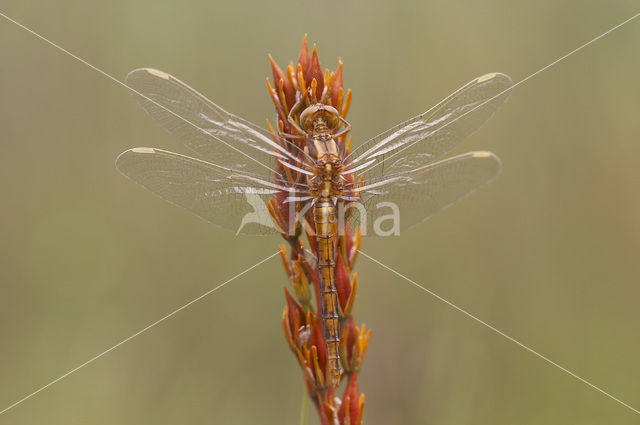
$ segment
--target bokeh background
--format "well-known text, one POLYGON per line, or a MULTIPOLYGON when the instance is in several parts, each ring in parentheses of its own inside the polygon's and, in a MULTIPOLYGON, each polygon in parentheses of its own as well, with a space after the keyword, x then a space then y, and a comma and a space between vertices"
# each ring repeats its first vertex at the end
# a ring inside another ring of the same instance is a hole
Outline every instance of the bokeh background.
MULTIPOLYGON (((484 149, 498 153, 505 165, 500 179, 398 238, 365 240, 364 251, 632 405, 640 407, 640 341, 638 337, 640 285, 640 19, 615 32, 517 88, 504 109, 455 152, 484 149)), ((0 410, 277 250, 281 239, 237 237, 159 199, 122 177, 113 166, 116 155, 132 146, 154 146, 185 153, 187 149, 151 121, 123 88, 6 20, 0 19, 0 410)), ((350 117, 356 144, 421 112, 472 78, 490 71, 506 72, 517 81, 639 11, 635 1, 510 0, 393 2, 385 1, 209 1, 163 2, 144 0, 26 2, 2 0, 0 10, 119 79, 136 67, 152 66, 176 75, 229 110, 261 125, 274 114, 263 80, 270 75, 267 53, 283 64, 296 59, 304 33, 318 45, 322 65, 333 69, 341 57, 345 64, 345 85, 355 92, 350 117)), ((277 257, 1 416, 0 424, 300 424, 302 383, 299 369, 285 342, 280 325, 286 277, 277 257)), ((633 424, 639 416, 362 257, 356 318, 375 330, 359 383, 366 396, 366 424, 633 424)), ((317 423, 310 409, 309 424, 317 423)))

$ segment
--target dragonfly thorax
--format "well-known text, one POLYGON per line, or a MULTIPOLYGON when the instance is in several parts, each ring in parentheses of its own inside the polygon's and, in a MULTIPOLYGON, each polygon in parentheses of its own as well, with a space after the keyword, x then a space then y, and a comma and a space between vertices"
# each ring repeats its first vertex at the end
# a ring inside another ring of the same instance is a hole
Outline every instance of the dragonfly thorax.
POLYGON ((338 126, 340 122, 339 114, 336 109, 330 106, 322 104, 315 104, 306 108, 300 115, 300 124, 306 135, 306 145, 308 153, 315 161, 317 166, 323 168, 326 163, 332 163, 336 164, 340 161, 338 146, 333 136, 333 132, 338 126))
POLYGON ((314 167, 314 171, 313 175, 308 177, 307 182, 309 186, 309 191, 312 196, 318 198, 334 198, 339 197, 342 195, 344 188, 344 184, 340 175, 342 168, 340 161, 332 161, 330 157, 325 157, 314 167))
POLYGON ((340 120, 337 110, 330 106, 322 104, 313 104, 305 109, 300 115, 300 124, 306 135, 306 142, 305 151, 313 161, 313 175, 308 178, 310 191, 314 197, 335 197, 341 195, 343 188, 343 184, 340 174, 342 170, 342 161, 337 143, 333 136, 334 130, 339 126, 340 120))

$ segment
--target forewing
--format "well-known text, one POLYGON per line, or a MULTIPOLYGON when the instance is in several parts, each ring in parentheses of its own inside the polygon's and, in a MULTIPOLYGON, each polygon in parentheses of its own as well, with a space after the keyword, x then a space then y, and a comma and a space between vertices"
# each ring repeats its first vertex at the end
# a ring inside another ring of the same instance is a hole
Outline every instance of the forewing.
POLYGON ((205 220, 240 234, 263 235, 277 232, 267 209, 267 201, 281 190, 287 191, 269 178, 260 178, 236 173, 232 170, 179 154, 152 148, 134 148, 124 152, 116 159, 116 166, 121 173, 165 200, 188 210, 205 220))
POLYGON ((397 220, 397 229, 405 230, 425 220, 439 211, 453 204, 495 178, 501 170, 500 160, 493 153, 481 151, 466 153, 415 169, 378 182, 376 186, 362 186, 361 203, 364 207, 359 210, 355 207, 351 219, 352 226, 361 225, 366 229, 366 234, 381 236, 380 228, 382 233, 390 231, 397 220), (366 217, 362 215, 362 211, 366 211, 366 217))
POLYGON ((506 74, 492 73, 477 78, 462 87, 428 111, 396 126, 375 137, 357 148, 348 156, 352 168, 371 161, 360 173, 367 180, 372 181, 434 162, 443 155, 451 150, 483 125, 502 106, 509 96, 512 80, 506 74))
POLYGON ((266 174, 273 169, 274 158, 290 157, 287 151, 274 141, 270 132, 226 111, 195 90, 176 78, 164 72, 142 67, 131 72, 126 76, 126 85, 132 89, 132 94, 149 115, 161 126, 177 137, 184 144, 206 160, 215 164, 254 174, 266 174))

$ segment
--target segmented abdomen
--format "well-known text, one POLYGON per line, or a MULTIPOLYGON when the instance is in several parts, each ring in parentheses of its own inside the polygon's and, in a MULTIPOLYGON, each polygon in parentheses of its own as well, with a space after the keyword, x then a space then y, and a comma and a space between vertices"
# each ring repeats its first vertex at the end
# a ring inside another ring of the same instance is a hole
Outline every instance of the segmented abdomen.
POLYGON ((328 361, 326 374, 328 383, 334 386, 339 384, 341 372, 339 353, 340 332, 339 327, 338 302, 335 280, 335 253, 334 246, 336 234, 336 224, 337 220, 336 209, 330 199, 321 199, 314 205, 314 217, 317 245, 318 267, 320 285, 322 317, 324 325, 324 339, 326 344, 328 361))

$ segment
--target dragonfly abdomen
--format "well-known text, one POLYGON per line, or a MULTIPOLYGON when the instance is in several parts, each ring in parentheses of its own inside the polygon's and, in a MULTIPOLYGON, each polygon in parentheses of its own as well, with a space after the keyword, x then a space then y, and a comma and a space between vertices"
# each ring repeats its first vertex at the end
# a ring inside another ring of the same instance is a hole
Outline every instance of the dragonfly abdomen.
POLYGON ((322 198, 314 205, 314 217, 317 245, 318 271, 319 275, 322 317, 324 326, 324 338, 327 349, 327 380, 330 385, 335 386, 339 384, 341 372, 339 353, 340 332, 339 325, 338 302, 335 278, 335 242, 337 217, 336 208, 331 200, 327 198, 322 198))

